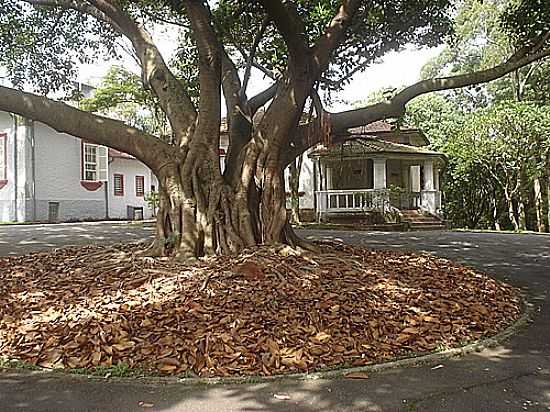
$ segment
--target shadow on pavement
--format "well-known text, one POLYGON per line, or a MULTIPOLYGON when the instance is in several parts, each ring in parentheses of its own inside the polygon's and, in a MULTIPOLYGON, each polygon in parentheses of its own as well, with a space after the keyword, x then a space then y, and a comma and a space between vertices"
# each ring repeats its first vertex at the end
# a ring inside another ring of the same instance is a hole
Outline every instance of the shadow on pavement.
MULTIPOLYGON (((381 233, 319 231, 301 231, 303 236, 349 242, 375 248, 423 251, 450 258, 481 269, 528 291, 530 299, 539 306, 533 324, 500 346, 437 365, 429 365, 374 374, 367 379, 357 380, 347 379, 273 382, 256 384, 201 386, 185 386, 177 384, 148 385, 138 382, 129 384, 110 380, 89 380, 69 377, 59 378, 7 372, 0 373, 0 410, 13 411, 198 411, 303 411, 307 412, 330 411, 519 411, 525 410, 550 411, 550 317, 548 291, 550 287, 550 236, 443 232, 381 233)), ((148 236, 142 232, 134 236, 148 236)))

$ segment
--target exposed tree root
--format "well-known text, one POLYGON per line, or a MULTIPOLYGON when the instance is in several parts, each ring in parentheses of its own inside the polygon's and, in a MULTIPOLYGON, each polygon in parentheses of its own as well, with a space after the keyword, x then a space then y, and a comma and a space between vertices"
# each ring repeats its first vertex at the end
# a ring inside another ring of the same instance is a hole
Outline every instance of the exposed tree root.
POLYGON ((430 256, 366 250, 342 245, 318 244, 319 253, 313 254, 300 248, 270 245, 248 248, 236 256, 219 256, 183 264, 172 259, 138 258, 139 247, 131 245, 103 248, 91 247, 66 249, 20 257, 0 258, 0 355, 51 368, 78 368, 109 367, 120 363, 162 374, 196 374, 201 376, 264 375, 279 374, 339 365, 360 365, 434 350, 442 345, 455 346, 499 331, 517 317, 520 310, 520 294, 514 288, 444 259, 430 256), (101 252, 105 265, 97 265, 97 252, 101 252))

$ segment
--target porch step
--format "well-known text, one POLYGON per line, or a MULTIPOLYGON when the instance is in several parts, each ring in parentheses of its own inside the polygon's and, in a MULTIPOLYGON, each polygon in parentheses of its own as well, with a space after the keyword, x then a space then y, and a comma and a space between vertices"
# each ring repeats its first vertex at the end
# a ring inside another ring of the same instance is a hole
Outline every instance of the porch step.
POLYGON ((444 230, 447 228, 445 224, 439 223, 440 224, 430 223, 410 223, 409 221, 409 226, 410 230, 424 231, 425 229, 426 231, 433 230, 444 230))
POLYGON ((447 228, 446 223, 437 217, 432 215, 426 214, 417 210, 402 210, 401 213, 402 217, 402 221, 408 223, 410 230, 443 230, 447 228))

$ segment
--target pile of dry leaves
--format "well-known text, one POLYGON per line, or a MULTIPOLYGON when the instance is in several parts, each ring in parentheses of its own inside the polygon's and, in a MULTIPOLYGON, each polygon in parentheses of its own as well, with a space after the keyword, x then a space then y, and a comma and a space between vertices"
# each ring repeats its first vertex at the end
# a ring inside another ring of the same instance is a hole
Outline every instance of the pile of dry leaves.
POLYGON ((322 245, 320 254, 296 254, 292 249, 261 247, 246 251, 238 257, 215 257, 188 267, 165 259, 142 258, 135 254, 143 245, 73 248, 25 256, 0 258, 0 356, 18 359, 49 368, 87 368, 125 363, 131 367, 164 374, 194 374, 202 376, 267 375, 304 371, 337 365, 364 365, 414 353, 432 351, 445 346, 453 346, 498 332, 519 315, 521 298, 515 289, 469 269, 439 258, 402 253, 373 251, 341 245, 322 245))

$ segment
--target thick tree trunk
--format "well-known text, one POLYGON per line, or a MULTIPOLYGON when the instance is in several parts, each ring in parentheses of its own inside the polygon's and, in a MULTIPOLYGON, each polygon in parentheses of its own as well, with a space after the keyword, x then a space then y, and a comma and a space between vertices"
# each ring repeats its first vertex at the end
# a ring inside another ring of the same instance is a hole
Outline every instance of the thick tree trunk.
POLYGON ((180 166, 171 165, 162 169, 159 176, 159 191, 160 203, 156 224, 156 238, 146 253, 153 255, 172 255, 183 261, 192 260, 197 257, 215 254, 236 254, 244 248, 258 244, 289 244, 293 246, 308 247, 294 233, 287 220, 285 183, 282 166, 274 151, 251 142, 246 155, 234 161, 241 161, 240 174, 227 183, 221 176, 218 166, 213 161, 218 161, 217 156, 211 156, 200 150, 196 151, 192 148, 180 166))
POLYGON ((518 209, 519 223, 518 227, 520 231, 524 231, 527 229, 526 224, 526 204, 522 198, 518 203, 518 209))
POLYGON ((299 156, 295 161, 291 162, 289 169, 289 176, 290 200, 290 222, 293 224, 300 224, 300 200, 299 187, 301 168, 302 166, 303 156, 299 156))
POLYGON ((527 179, 523 171, 519 173, 517 185, 518 189, 518 195, 517 208, 519 224, 519 230, 523 231, 527 230, 527 215, 529 208, 529 197, 527 179))

